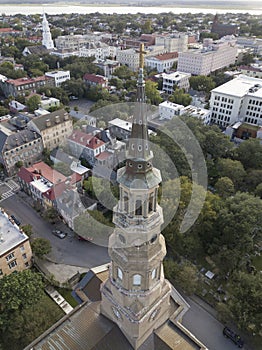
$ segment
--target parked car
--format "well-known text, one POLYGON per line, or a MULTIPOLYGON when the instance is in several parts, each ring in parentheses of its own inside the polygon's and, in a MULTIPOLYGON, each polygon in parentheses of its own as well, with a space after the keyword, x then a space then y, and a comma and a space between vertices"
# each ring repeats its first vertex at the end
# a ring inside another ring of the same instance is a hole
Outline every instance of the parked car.
POLYGON ((65 238, 67 235, 66 233, 59 230, 53 230, 52 233, 53 234, 61 239, 65 238))
POLYGON ((14 221, 17 226, 20 226, 21 224, 21 223, 12 213, 11 217, 13 221, 14 221))
POLYGON ((224 327, 223 331, 223 335, 228 338, 232 340, 239 348, 242 348, 244 344, 244 342, 238 334, 237 334, 229 328, 228 327, 224 327))

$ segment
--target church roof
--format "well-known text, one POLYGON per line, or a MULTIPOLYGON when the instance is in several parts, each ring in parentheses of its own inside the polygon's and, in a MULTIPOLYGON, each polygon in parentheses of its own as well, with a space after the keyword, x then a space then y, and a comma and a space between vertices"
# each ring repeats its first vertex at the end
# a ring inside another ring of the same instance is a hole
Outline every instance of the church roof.
MULTIPOLYGON (((100 314, 100 302, 89 302, 87 301, 74 309, 71 313, 65 316, 33 342, 27 346, 24 350, 111 350, 133 350, 133 348, 116 324, 100 314)), ((162 349, 169 350, 196 350, 205 349, 198 342, 191 338, 189 332, 183 332, 183 326, 174 325, 172 321, 167 321, 165 324, 153 332, 139 348, 138 350, 157 350, 162 349)))

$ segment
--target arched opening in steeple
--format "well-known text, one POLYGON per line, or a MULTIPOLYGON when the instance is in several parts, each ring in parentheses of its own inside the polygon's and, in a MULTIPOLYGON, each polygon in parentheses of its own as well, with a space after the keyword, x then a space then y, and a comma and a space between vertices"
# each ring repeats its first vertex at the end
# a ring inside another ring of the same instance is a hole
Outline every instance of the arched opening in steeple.
POLYGON ((142 215, 142 202, 139 198, 137 201, 136 199, 135 214, 136 215, 142 215))

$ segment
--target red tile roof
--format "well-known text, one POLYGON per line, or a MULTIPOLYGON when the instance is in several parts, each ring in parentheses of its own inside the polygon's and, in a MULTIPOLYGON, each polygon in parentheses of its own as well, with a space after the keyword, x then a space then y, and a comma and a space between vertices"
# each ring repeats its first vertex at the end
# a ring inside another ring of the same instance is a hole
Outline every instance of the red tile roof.
POLYGON ((103 152, 101 152, 98 156, 97 154, 96 159, 100 160, 101 161, 105 160, 111 157, 112 155, 112 153, 105 151, 103 152))
POLYGON ((107 82, 105 81, 107 81, 105 77, 98 75, 86 73, 83 78, 84 80, 92 82, 98 84, 103 84, 107 82))
POLYGON ((86 147, 90 149, 95 149, 105 144, 104 143, 104 142, 99 139, 91 134, 87 134, 83 132, 78 130, 74 130, 74 132, 70 135, 68 139, 73 141, 86 147))
POLYGON ((7 83, 12 84, 16 86, 20 86, 30 84, 41 81, 44 81, 53 79, 45 76, 38 76, 40 77, 30 78, 29 77, 14 79, 10 79, 6 80, 7 83))
POLYGON ((170 53, 166 53, 159 55, 155 56, 156 59, 161 60, 166 60, 173 59, 178 57, 178 52, 168 52, 170 53))
POLYGON ((58 184, 57 184, 52 187, 52 188, 48 190, 44 193, 43 194, 44 197, 52 201, 53 201, 59 197, 63 194, 66 188, 66 186, 65 182, 63 182, 58 184))
POLYGON ((38 179, 38 178, 43 177, 47 180, 53 184, 55 184, 66 181, 67 178, 64 175, 53 169, 43 162, 40 162, 36 163, 31 167, 26 168, 22 167, 18 173, 18 176, 26 182, 28 183, 32 181, 34 177, 38 179))

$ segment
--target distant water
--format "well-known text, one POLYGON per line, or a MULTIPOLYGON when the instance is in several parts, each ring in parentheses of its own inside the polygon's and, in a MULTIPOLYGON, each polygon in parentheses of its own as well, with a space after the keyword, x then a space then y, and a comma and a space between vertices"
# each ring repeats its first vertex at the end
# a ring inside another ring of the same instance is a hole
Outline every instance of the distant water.
MULTIPOLYGON (((100 13, 111 14, 115 13, 120 14, 133 14, 137 13, 152 14, 158 14, 162 12, 173 12, 174 14, 187 13, 202 13, 206 14, 209 13, 213 14, 238 13, 248 13, 252 15, 262 15, 262 6, 257 8, 249 9, 243 9, 229 8, 224 9, 218 8, 211 8, 193 7, 195 8, 187 7, 184 8, 180 7, 159 7, 151 6, 147 7, 139 6, 97 6, 75 5, 69 5, 59 4, 55 6, 51 4, 33 5, 24 4, 14 5, 4 5, 0 4, 0 14, 12 15, 17 14, 23 14, 27 15, 34 14, 41 14, 44 12, 51 15, 60 14, 68 14, 73 13, 86 14, 98 12, 100 13)), ((226 3, 228 8, 229 7, 228 3, 226 3)))

